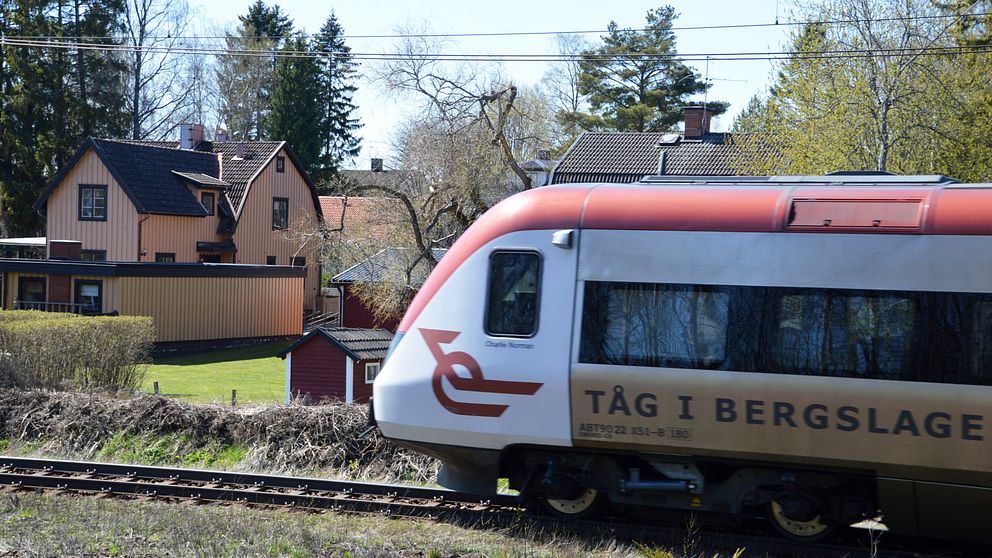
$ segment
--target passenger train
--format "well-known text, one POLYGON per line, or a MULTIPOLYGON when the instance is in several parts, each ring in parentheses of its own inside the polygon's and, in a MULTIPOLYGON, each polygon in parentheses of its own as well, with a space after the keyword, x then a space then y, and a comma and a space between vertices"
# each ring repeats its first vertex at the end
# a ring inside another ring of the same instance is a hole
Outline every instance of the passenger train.
POLYGON ((837 527, 880 516, 890 532, 992 543, 992 304, 992 184, 964 184, 939 176, 828 175, 811 177, 650 177, 631 185, 583 184, 542 187, 505 199, 471 226, 442 259, 407 309, 374 390, 374 418, 386 437, 444 462, 438 481, 449 488, 489 495, 503 476, 524 497, 565 516, 582 516, 605 504, 739 514, 765 513, 784 536, 810 541, 828 537, 837 527))

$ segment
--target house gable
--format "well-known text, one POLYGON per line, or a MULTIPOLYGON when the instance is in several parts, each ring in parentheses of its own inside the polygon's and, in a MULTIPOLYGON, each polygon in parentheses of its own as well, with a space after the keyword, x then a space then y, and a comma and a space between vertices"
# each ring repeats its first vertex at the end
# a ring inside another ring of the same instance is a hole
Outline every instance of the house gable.
POLYGON ((87 150, 94 152, 126 194, 138 213, 176 215, 201 217, 207 214, 186 185, 188 181, 175 172, 215 176, 219 174, 218 161, 212 154, 185 150, 172 149, 121 141, 88 138, 77 152, 45 190, 35 204, 36 208, 43 209, 48 199, 87 150))
POLYGON ((135 261, 138 255, 137 234, 139 216, 133 201, 98 155, 98 151, 89 146, 80 151, 53 182, 42 206, 47 209, 46 236, 50 239, 68 239, 81 241, 83 251, 103 251, 107 260, 118 261, 135 261), (79 193, 80 185, 106 186, 106 221, 85 221, 79 219, 79 193))

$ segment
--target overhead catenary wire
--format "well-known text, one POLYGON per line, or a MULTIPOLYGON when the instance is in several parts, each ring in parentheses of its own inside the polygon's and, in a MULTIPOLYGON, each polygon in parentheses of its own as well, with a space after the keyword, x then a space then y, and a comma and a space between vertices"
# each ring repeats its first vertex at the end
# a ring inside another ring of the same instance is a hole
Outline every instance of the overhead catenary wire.
POLYGON ((520 54, 414 53, 333 52, 216 47, 164 46, 136 46, 124 43, 91 43, 74 41, 27 39, 0 37, 0 45, 15 47, 133 53, 139 51, 150 53, 179 55, 257 57, 272 58, 339 58, 351 61, 392 61, 499 62, 542 62, 607 61, 620 60, 633 62, 660 60, 703 61, 707 59, 715 61, 769 61, 799 59, 805 60, 866 58, 883 56, 950 56, 968 54, 982 54, 992 52, 992 45, 966 45, 861 49, 839 49, 805 52, 773 51, 655 54, 624 52, 609 54, 580 54, 574 55, 552 54, 520 54))
MULTIPOLYGON (((366 39, 442 38, 484 38, 503 37, 606 34, 610 32, 607 28, 594 30, 553 30, 531 31, 442 33, 363 34, 342 35, 343 40, 366 39)), ((841 25, 859 22, 855 19, 837 19, 835 20, 802 20, 796 21, 687 26, 672 26, 669 31, 692 31, 746 29, 757 29, 773 27, 790 27, 812 25, 841 25)), ((280 35, 254 35, 250 36, 218 35, 190 35, 192 36, 147 37, 152 40, 174 39, 185 40, 222 40, 232 37, 240 39, 261 40, 281 40, 288 37, 280 35)), ((872 19, 876 22, 916 21, 959 18, 962 14, 950 13, 918 16, 896 16, 872 19)), ((124 35, 102 36, 81 36, 21 35, 12 38, 37 39, 70 39, 84 41, 103 39, 122 40, 129 38, 124 35)), ((650 30, 645 28, 620 28, 621 31, 645 32, 650 30)), ((992 12, 977 12, 969 15, 974 18, 992 14, 992 12)), ((318 35, 312 33, 303 35, 312 39, 318 35)))

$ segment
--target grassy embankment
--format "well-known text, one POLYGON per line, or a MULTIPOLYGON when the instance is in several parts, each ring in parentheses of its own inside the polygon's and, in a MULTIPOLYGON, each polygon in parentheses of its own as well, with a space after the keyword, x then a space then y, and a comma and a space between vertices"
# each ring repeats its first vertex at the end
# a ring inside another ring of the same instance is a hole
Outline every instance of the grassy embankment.
POLYGON ((529 532, 518 528, 512 532, 462 527, 440 523, 332 513, 318 514, 244 508, 89 498, 24 492, 0 496, 0 555, 7 557, 50 556, 287 557, 393 557, 468 558, 472 557, 521 558, 585 556, 607 558, 648 557, 671 558, 675 555, 664 550, 645 547, 636 548, 610 540, 584 541, 568 535, 529 532))
POLYGON ((154 393, 154 383, 158 382, 161 395, 193 403, 230 403, 232 389, 237 390, 238 403, 270 404, 283 402, 285 392, 285 361, 274 355, 288 346, 284 341, 251 347, 217 351, 160 359, 147 366, 144 382, 141 389, 147 393, 154 393))

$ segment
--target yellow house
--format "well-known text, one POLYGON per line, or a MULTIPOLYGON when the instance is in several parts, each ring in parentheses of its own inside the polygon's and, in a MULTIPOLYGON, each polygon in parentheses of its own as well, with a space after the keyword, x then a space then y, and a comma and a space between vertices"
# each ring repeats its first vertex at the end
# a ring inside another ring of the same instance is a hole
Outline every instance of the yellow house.
MULTIPOLYGON (((246 328, 237 324, 239 313, 250 313, 261 307, 288 305, 270 320, 281 325, 270 335, 293 335, 301 331, 287 331, 286 323, 301 325, 304 312, 315 310, 320 278, 319 229, 322 217, 315 186, 285 141, 203 142, 202 126, 185 127, 182 143, 88 138, 42 193, 34 207, 46 215, 47 260, 0 260, 3 290, 0 300, 5 308, 35 306, 49 309, 131 313, 192 303, 212 308, 219 299, 226 300, 224 319, 231 319, 231 328, 196 328, 178 324, 184 320, 205 320, 204 316, 161 318, 162 324, 171 319, 184 334, 168 335, 170 341, 270 336, 264 327, 246 328), (294 293, 275 292, 291 285, 294 293), (149 296, 162 302, 151 304, 149 296)), ((269 319, 259 313, 253 320, 260 323, 269 319)))

